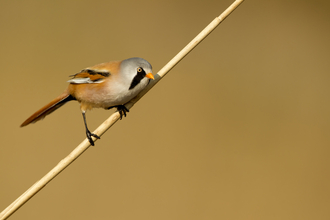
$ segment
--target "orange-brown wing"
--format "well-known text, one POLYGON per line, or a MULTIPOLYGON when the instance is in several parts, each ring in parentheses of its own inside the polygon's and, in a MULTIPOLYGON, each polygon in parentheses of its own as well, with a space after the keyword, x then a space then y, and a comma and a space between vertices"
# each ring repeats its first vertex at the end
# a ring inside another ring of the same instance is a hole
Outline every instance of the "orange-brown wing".
POLYGON ((87 68, 78 73, 74 75, 72 79, 68 81, 68 82, 76 84, 91 83, 99 83, 103 81, 106 78, 113 74, 117 74, 119 66, 121 62, 119 61, 113 61, 115 62, 111 62, 98 64, 92 67, 87 68))
POLYGON ((76 84, 89 83, 98 83, 104 81, 102 80, 110 76, 110 72, 102 70, 102 71, 99 70, 85 69, 80 72, 74 75, 72 79, 68 81, 68 82, 76 84))

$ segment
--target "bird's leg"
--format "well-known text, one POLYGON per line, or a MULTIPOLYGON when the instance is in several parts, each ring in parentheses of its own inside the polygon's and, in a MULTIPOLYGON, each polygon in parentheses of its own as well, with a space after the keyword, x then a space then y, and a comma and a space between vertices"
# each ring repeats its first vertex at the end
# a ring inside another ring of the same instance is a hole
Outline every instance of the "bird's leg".
POLYGON ((86 132, 86 134, 87 138, 92 146, 94 146, 94 142, 92 138, 92 136, 98 139, 100 139, 100 137, 99 136, 95 134, 90 132, 87 126, 86 118, 84 110, 82 113, 84 121, 86 132))
POLYGON ((124 115, 126 118, 126 113, 129 112, 129 108, 128 110, 125 105, 116 105, 118 106, 114 106, 107 108, 108 110, 112 108, 116 107, 118 112, 119 112, 120 116, 120 118, 121 120, 124 115))

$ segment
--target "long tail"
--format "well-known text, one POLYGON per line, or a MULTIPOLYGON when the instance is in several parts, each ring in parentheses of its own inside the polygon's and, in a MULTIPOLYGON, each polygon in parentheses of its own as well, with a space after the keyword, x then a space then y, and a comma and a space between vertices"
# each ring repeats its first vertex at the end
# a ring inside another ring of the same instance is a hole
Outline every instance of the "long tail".
POLYGON ((76 100, 75 98, 68 93, 68 91, 65 91, 65 92, 56 98, 48 104, 36 112, 23 122, 20 127, 23 127, 31 123, 34 123, 42 119, 46 116, 50 114, 54 111, 62 106, 67 102, 72 100, 76 100))

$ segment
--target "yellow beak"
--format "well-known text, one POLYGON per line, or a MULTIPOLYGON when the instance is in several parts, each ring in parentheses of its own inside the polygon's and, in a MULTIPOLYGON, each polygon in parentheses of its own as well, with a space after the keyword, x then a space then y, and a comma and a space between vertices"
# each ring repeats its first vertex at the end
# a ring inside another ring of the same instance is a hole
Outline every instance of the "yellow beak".
POLYGON ((148 73, 147 75, 146 73, 146 77, 150 79, 153 79, 154 81, 154 75, 153 77, 152 73, 148 73))

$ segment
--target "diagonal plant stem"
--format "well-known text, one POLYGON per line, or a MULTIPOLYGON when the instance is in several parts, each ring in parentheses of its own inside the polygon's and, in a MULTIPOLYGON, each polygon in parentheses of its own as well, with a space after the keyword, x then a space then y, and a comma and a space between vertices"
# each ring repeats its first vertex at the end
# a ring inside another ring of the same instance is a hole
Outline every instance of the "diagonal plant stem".
MULTIPOLYGON (((10 216, 16 211, 38 192, 67 167, 73 162, 85 151, 91 146, 88 140, 86 139, 78 145, 68 156, 63 159, 50 171, 42 178, 38 181, 25 192, 4 210, 0 214, 0 220, 6 219, 10 216)), ((236 0, 233 4, 228 7, 219 17, 217 17, 203 30, 185 47, 171 60, 155 75, 155 80, 152 81, 140 94, 125 105, 128 109, 132 108, 134 104, 138 101, 156 84, 177 64, 190 52, 204 39, 232 12, 245 0, 236 0)), ((115 112, 96 129, 93 133, 101 136, 113 125, 117 122, 120 116, 119 112, 115 112)))

